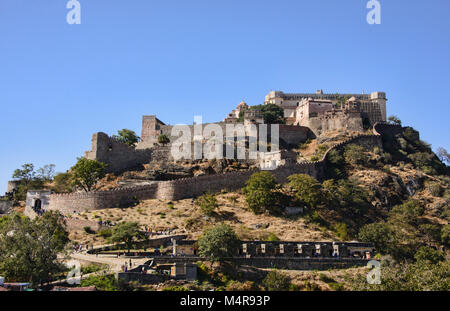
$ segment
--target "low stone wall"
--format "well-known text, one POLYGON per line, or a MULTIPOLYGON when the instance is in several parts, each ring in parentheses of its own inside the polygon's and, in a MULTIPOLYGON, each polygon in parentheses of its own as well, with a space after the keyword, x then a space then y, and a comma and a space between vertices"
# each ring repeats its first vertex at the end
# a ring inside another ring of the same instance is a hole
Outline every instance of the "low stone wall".
MULTIPOLYGON (((310 258, 288 257, 253 257, 249 258, 241 257, 235 257, 226 259, 238 265, 245 266, 252 266, 260 268, 272 268, 292 270, 317 270, 340 269, 362 266, 367 265, 369 259, 349 258, 310 258)), ((152 260, 150 260, 147 264, 153 263, 154 264, 193 262, 200 261, 204 261, 207 259, 200 257, 156 257, 152 260)))
POLYGON ((13 206, 13 201, 0 201, 0 214, 6 214, 10 212, 13 206))
POLYGON ((367 265, 369 260, 365 259, 341 258, 298 258, 294 257, 290 258, 268 257, 263 258, 257 257, 259 258, 232 258, 233 262, 238 265, 246 265, 261 268, 272 268, 292 270, 317 270, 340 269, 348 268, 367 265))

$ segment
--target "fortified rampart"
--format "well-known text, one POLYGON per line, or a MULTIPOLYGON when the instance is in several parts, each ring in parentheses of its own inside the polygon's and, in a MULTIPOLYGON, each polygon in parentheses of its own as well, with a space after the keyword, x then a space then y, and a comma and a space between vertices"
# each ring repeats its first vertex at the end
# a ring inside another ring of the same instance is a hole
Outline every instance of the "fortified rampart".
POLYGON ((337 111, 331 111, 319 116, 315 117, 311 117, 305 120, 305 126, 309 128, 316 136, 318 136, 327 131, 340 130, 346 130, 362 132, 363 131, 363 127, 361 115, 359 111, 354 112, 350 111, 341 110, 337 111))
POLYGON ((91 151, 84 152, 87 159, 96 160, 107 164, 106 171, 111 172, 118 173, 135 168, 137 168, 143 164, 149 162, 151 158, 151 151, 147 149, 141 150, 133 148, 113 138, 104 133, 100 132, 93 135, 92 140, 92 147, 91 151))
MULTIPOLYGON (((243 187, 249 178, 256 170, 233 172, 221 174, 207 175, 168 181, 162 181, 149 185, 116 189, 104 191, 81 192, 69 194, 50 194, 48 210, 59 210, 64 213, 82 212, 86 210, 93 210, 120 207, 126 207, 133 204, 138 200, 152 199, 175 200, 186 198, 195 197, 207 192, 218 192, 224 189, 232 191, 243 187)), ((286 182, 288 176, 301 173, 310 175, 320 180, 325 177, 326 165, 326 158, 329 151, 335 148, 341 148, 347 144, 354 143, 371 150, 376 146, 382 149, 381 137, 378 135, 359 135, 329 148, 320 161, 289 164, 281 166, 274 170, 268 171, 276 178, 277 182, 282 183, 286 182)))

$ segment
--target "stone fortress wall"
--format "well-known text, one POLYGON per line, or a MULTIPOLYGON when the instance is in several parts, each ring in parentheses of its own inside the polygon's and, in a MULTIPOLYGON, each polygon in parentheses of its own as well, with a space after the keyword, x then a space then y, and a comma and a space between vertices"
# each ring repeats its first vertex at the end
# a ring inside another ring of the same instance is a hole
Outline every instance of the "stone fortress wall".
POLYGON ((151 158, 151 151, 148 149, 135 149, 123 143, 112 137, 110 137, 104 133, 100 132, 94 134, 92 138, 92 150, 85 152, 85 158, 102 162, 107 164, 106 171, 109 172, 120 173, 130 169, 136 168, 145 163, 148 163, 151 158))
MULTIPOLYGON (((198 196, 206 192, 218 192, 223 189, 230 190, 235 190, 243 187, 251 175, 258 170, 253 171, 233 172, 223 174, 207 175, 168 181, 155 182, 154 184, 141 186, 120 188, 104 191, 99 191, 83 192, 68 194, 51 194, 49 197, 49 204, 48 209, 53 210, 58 210, 64 213, 82 212, 84 211, 129 206, 138 200, 153 199, 172 200, 176 200, 198 196)), ((383 126, 381 131, 379 125, 374 125, 374 135, 361 135, 351 138, 328 149, 320 161, 312 162, 306 162, 291 164, 287 164, 269 172, 276 178, 279 183, 286 182, 288 176, 295 174, 302 173, 310 175, 318 179, 325 178, 327 157, 329 151, 336 148, 341 148, 348 144, 353 143, 363 146, 371 150, 376 146, 382 150, 382 143, 380 134, 376 131, 384 132, 391 129, 393 126, 383 126)))

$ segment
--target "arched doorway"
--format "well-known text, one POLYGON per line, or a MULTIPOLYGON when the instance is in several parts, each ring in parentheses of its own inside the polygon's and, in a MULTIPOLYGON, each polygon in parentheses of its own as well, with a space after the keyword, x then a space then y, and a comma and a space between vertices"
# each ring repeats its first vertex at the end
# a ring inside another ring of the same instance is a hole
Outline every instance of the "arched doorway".
POLYGON ((34 203, 34 210, 36 211, 41 210, 41 207, 42 203, 40 199, 36 199, 34 203))

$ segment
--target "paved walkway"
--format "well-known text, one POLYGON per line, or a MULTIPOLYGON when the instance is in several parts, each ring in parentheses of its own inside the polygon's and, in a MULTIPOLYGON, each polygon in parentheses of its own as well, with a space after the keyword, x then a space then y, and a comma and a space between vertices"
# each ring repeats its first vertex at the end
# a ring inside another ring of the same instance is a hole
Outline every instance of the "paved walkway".
MULTIPOLYGON (((121 266, 126 263, 129 264, 130 258, 121 257, 117 258, 116 256, 112 255, 91 255, 84 253, 74 253, 69 256, 74 259, 92 262, 95 263, 104 264, 108 265, 113 272, 121 272, 121 266)), ((137 258, 139 259, 132 258, 131 260, 133 268, 143 264, 149 260, 148 258, 137 258)))

